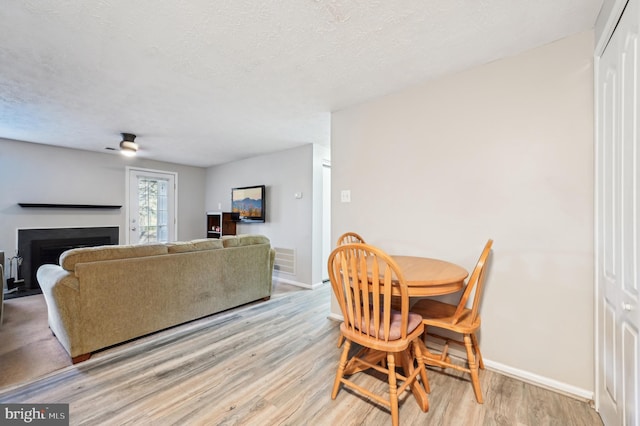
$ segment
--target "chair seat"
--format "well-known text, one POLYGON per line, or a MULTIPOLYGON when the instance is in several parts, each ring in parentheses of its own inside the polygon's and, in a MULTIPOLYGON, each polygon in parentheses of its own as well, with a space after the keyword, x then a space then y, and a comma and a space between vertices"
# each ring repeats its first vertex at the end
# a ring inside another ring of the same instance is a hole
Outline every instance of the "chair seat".
MULTIPOLYGON (((369 347, 373 349, 388 352, 400 352, 405 350, 411 343, 415 339, 419 338, 424 332, 424 324, 421 320, 412 331, 407 333, 407 339, 396 339, 386 342, 382 340, 373 340, 373 338, 363 333, 351 330, 346 327, 345 322, 341 323, 340 330, 345 338, 361 345, 369 347)), ((414 316, 420 318, 418 314, 414 316)))
MULTIPOLYGON (((390 312, 390 327, 388 340, 396 340, 401 338, 401 312, 397 310, 391 309, 390 312)), ((406 331, 408 335, 417 328, 422 322, 423 318, 418 314, 410 312, 408 314, 407 329, 406 331)), ((372 320, 368 332, 364 331, 367 335, 373 336, 377 334, 372 320)), ((377 335, 381 339, 385 339, 383 324, 381 322, 377 335)), ((372 319, 374 314, 372 310, 370 313, 372 319)), ((362 324, 366 323, 364 317, 362 319, 362 324)), ((380 316, 384 315, 381 311, 380 316)), ((355 328, 359 328, 357 324, 355 328)))
POLYGON ((479 314, 474 321, 471 321, 472 310, 464 308, 458 324, 453 325, 453 319, 457 306, 436 300, 430 299, 422 299, 411 308, 411 312, 418 314, 423 317, 423 323, 427 326, 443 327, 441 326, 446 323, 446 328, 459 333, 466 334, 470 334, 479 329, 481 323, 479 314))

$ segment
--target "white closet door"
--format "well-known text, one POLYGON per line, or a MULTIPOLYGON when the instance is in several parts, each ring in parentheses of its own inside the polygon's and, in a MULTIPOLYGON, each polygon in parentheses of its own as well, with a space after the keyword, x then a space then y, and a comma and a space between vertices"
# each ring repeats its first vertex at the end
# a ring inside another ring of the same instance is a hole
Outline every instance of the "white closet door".
POLYGON ((606 425, 640 425, 640 309, 639 305, 640 177, 640 153, 638 141, 639 88, 638 45, 639 0, 630 0, 609 43, 598 62, 597 87, 598 98, 597 119, 597 162, 596 185, 597 220, 596 238, 597 378, 596 400, 599 413, 606 425))

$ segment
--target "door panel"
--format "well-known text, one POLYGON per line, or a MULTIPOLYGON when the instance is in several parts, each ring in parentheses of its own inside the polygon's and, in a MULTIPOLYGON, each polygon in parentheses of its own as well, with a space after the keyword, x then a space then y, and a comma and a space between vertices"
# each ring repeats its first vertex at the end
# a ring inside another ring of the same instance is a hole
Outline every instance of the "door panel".
POLYGON ((617 354, 616 345, 615 308, 610 304, 608 304, 605 299, 604 329, 604 344, 606 349, 603 354, 604 360, 604 372, 606 396, 610 399, 613 406, 617 405, 617 386, 616 363, 616 358, 617 354))
MULTIPOLYGON (((628 33, 622 50, 621 63, 622 78, 621 83, 622 100, 623 104, 621 117, 622 121, 621 155, 622 169, 622 206, 621 210, 622 216, 622 251, 629 260, 638 259, 637 240, 637 202, 634 195, 638 194, 637 181, 638 174, 637 167, 637 140, 638 95, 637 80, 638 76, 637 59, 637 34, 628 33)), ((623 266, 622 283, 625 296, 638 301, 637 261, 624 261, 623 266)))
POLYGON ((629 425, 639 425, 640 416, 638 410, 640 406, 640 397, 638 387, 638 375, 640 372, 638 365, 640 361, 640 354, 639 350, 640 346, 637 329, 629 326, 629 323, 623 323, 622 330, 622 348, 623 358, 622 366, 623 376, 623 383, 622 387, 624 395, 623 410, 625 420, 624 424, 629 425))
POLYGON ((607 107, 604 113, 604 119, 602 124, 603 134, 602 139, 609 142, 601 146, 601 179, 600 184, 603 203, 599 206, 602 210, 601 217, 603 221, 600 227, 600 231, 604 245, 601 255, 603 262, 603 271, 605 279, 612 284, 615 280, 615 234, 614 229, 615 219, 614 215, 615 211, 616 190, 615 179, 615 157, 614 142, 616 138, 616 126, 612 125, 617 121, 616 110, 616 75, 615 64, 611 64, 607 71, 602 90, 604 102, 607 107))
POLYGON ((596 255, 597 303, 597 351, 598 367, 596 397, 597 407, 605 425, 640 425, 640 381, 639 372, 640 340, 639 336, 640 320, 638 281, 640 231, 639 227, 640 201, 640 158, 638 138, 638 77, 638 30, 640 18, 639 0, 630 0, 606 49, 598 62, 597 158, 596 189, 597 217, 596 255))

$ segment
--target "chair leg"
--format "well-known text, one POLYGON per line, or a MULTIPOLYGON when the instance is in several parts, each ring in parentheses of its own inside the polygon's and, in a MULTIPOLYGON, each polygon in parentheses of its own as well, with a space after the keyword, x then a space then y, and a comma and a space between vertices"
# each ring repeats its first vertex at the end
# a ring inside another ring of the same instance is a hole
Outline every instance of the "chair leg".
POLYGON ((476 355, 478 363, 479 368, 481 369, 485 369, 482 356, 480 351, 480 347, 476 336, 474 332, 473 334, 471 334, 472 341, 476 355))
POLYGON ((346 339, 344 345, 335 379, 331 397, 333 399, 335 399, 339 390, 342 378, 343 378, 345 368, 347 363, 349 350, 350 350, 351 342, 350 340, 346 339))
POLYGON ((397 385, 395 367, 395 358, 393 353, 388 353, 387 356, 388 372, 388 376, 390 399, 390 406, 392 418, 392 426, 399 426, 399 415, 398 402, 397 385))
POLYGON ((450 363, 450 358, 448 357, 449 341, 450 340, 446 340, 443 346, 442 351, 440 355, 440 361, 448 363, 450 363))
POLYGON ((477 402, 479 403, 483 403, 483 399, 480 385, 478 371, 478 366, 474 354, 472 340, 471 335, 465 333, 464 337, 464 341, 466 349, 468 361, 472 384, 477 402))
POLYGON ((338 349, 343 344, 344 340, 344 336, 341 332, 338 339, 337 345, 338 349))
MULTIPOLYGON (((432 337, 436 338, 440 340, 444 341, 442 349, 439 355, 439 361, 446 363, 451 363, 451 359, 448 355, 448 352, 450 340, 445 337, 433 334, 432 337)), ((427 327, 425 325, 425 330, 422 336, 422 339, 425 344, 425 347, 428 351, 427 344, 427 339, 429 335, 427 331, 427 327)), ((447 367, 441 366, 439 367, 443 370, 447 367)))
POLYGON ((423 353, 421 349, 418 341, 414 341, 413 343, 415 356, 417 360, 418 367, 420 370, 420 376, 422 380, 423 386, 426 392, 430 394, 430 387, 426 371, 426 354, 423 353))

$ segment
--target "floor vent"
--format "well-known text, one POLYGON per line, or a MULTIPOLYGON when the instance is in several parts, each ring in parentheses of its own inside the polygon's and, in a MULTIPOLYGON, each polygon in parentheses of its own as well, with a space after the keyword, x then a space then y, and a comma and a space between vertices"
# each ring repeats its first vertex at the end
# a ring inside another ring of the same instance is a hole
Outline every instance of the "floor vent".
POLYGON ((280 248, 274 247, 275 251, 276 251, 274 269, 277 271, 295 275, 295 249, 280 248))

